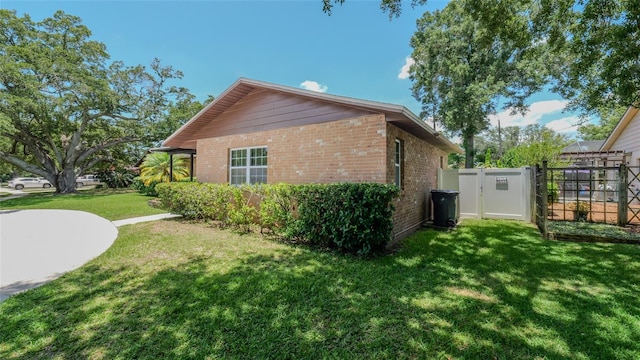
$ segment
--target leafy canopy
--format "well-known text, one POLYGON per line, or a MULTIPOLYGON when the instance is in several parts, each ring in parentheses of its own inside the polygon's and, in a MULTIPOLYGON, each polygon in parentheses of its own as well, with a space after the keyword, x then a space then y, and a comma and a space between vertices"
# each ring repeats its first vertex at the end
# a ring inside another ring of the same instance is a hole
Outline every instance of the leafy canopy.
MULTIPOLYGON (((640 24, 640 3, 636 0, 557 0, 551 1, 529 0, 464 0, 462 5, 467 13, 479 21, 483 27, 491 29, 502 38, 517 40, 527 37, 534 42, 540 42, 553 52, 553 56, 544 60, 553 75, 555 91, 570 100, 570 109, 580 110, 585 114, 596 114, 603 108, 614 109, 619 107, 640 106, 640 24)), ((403 6, 417 6, 426 4, 428 0, 380 0, 380 8, 392 18, 400 16, 403 6)), ((345 0, 323 0, 323 11, 332 14, 334 4, 343 4, 345 0)))
POLYGON ((168 132, 153 128, 166 121, 166 114, 174 96, 189 98, 186 89, 170 86, 168 81, 182 77, 180 72, 161 65, 159 60, 154 60, 149 69, 142 66, 125 66, 121 61, 110 61, 105 45, 91 39, 91 31, 83 25, 80 18, 58 11, 50 18, 35 23, 28 15, 19 18, 14 11, 1 9, 0 14, 0 133, 7 140, 0 142, 0 159, 26 172, 47 178, 56 188, 59 193, 75 192, 75 177, 102 162, 108 164, 116 160, 117 148, 123 155, 137 148, 123 146, 144 140, 149 143, 160 140, 168 132))
POLYGON ((514 168, 528 166, 541 165, 544 161, 548 161, 550 166, 554 167, 568 165, 558 158, 564 147, 571 143, 566 136, 558 133, 539 124, 533 124, 525 127, 522 131, 522 137, 519 144, 507 150, 503 156, 497 160, 498 167, 505 167, 514 168))
POLYGON ((504 106, 522 112, 526 111, 525 99, 544 84, 546 71, 542 60, 545 55, 543 43, 533 41, 528 32, 529 23, 516 16, 504 19, 520 30, 521 37, 505 37, 486 26, 468 13, 464 6, 466 2, 459 0, 452 0, 441 10, 426 13, 418 20, 416 32, 410 41, 414 50, 412 56, 415 62, 410 71, 413 82, 413 94, 422 104, 424 118, 432 118, 443 125, 450 132, 462 137, 465 150, 465 167, 473 167, 474 137, 489 126, 488 116, 496 112, 500 99, 504 106))

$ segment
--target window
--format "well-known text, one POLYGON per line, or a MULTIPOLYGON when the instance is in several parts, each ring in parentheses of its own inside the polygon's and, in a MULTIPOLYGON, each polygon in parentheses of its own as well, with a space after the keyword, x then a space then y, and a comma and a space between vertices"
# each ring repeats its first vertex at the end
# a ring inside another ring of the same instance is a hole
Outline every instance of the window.
POLYGON ((403 156, 402 151, 403 147, 402 140, 395 139, 395 157, 394 161, 395 169, 395 185, 402 189, 402 158, 403 156))
POLYGON ((235 185, 246 183, 254 184, 267 182, 267 147, 259 147, 255 148, 232 149, 230 155, 230 184, 235 185))

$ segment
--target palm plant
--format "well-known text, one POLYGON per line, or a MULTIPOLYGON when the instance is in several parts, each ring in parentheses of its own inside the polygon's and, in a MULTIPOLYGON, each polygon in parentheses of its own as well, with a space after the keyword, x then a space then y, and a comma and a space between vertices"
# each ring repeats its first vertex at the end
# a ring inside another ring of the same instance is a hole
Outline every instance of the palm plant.
MULTIPOLYGON (((140 179, 148 186, 152 183, 169 182, 171 174, 170 167, 170 154, 163 152, 154 153, 148 154, 141 165, 140 179)), ((173 158, 173 181, 179 181, 189 176, 189 170, 187 166, 187 162, 185 158, 173 158)))

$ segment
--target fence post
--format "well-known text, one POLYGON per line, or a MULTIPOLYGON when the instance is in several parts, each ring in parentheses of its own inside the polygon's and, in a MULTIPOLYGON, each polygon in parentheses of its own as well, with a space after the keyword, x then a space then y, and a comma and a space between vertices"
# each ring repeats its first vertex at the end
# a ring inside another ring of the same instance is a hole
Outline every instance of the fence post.
POLYGON ((628 171, 626 165, 622 162, 619 167, 618 199, 618 226, 626 226, 628 219, 627 207, 628 199, 628 171))
POLYGON ((547 226, 548 214, 548 187, 547 183, 548 181, 547 174, 548 164, 547 160, 544 160, 543 163, 542 186, 542 200, 541 198, 542 213, 543 235, 545 239, 548 239, 548 230, 547 226))

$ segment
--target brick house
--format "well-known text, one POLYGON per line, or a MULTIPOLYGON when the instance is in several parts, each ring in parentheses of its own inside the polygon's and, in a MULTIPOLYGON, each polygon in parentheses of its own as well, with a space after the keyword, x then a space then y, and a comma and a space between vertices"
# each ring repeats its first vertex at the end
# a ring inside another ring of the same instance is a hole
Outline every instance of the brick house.
POLYGON ((448 153, 462 153, 461 148, 433 130, 430 126, 403 106, 325 94, 248 79, 240 78, 211 103, 163 142, 164 149, 172 153, 195 152, 195 174, 198 181, 235 184, 248 183, 311 183, 366 182, 397 184, 402 189, 401 194, 395 201, 394 226, 394 239, 400 239, 418 228, 427 219, 430 190, 436 187, 437 168, 446 167, 448 153))

